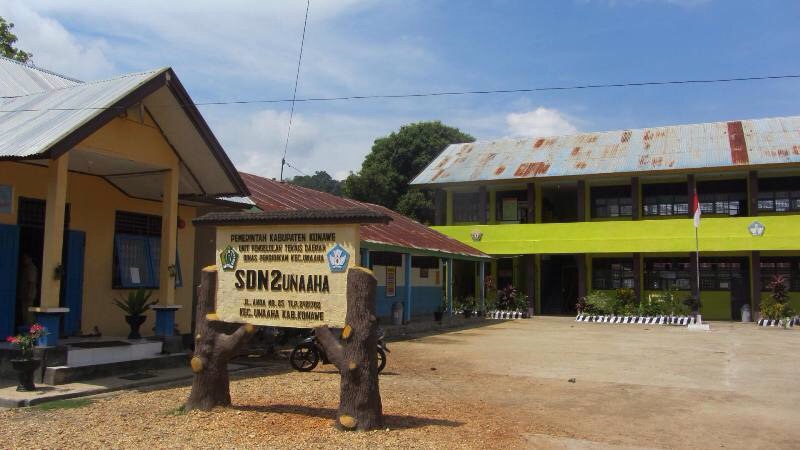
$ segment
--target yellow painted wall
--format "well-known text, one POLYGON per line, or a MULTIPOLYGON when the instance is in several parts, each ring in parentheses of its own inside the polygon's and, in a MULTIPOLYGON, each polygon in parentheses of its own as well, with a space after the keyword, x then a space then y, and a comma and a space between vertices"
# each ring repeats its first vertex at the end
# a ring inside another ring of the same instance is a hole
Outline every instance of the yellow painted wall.
POLYGON ((89 150, 113 156, 151 164, 165 168, 169 168, 178 163, 178 157, 148 115, 142 124, 132 119, 116 118, 78 144, 76 148, 89 150))
MULTIPOLYGON (((119 210, 132 212, 161 215, 161 202, 131 199, 100 177, 69 173, 67 201, 70 205, 70 229, 86 232, 86 241, 84 275, 84 298, 82 320, 83 332, 90 332, 93 326, 98 325, 104 336, 126 336, 129 329, 124 320, 123 312, 112 304, 112 299, 126 295, 128 290, 112 290, 112 270, 115 212, 119 210)), ((194 244, 194 228, 190 220, 196 216, 196 208, 181 206, 178 215, 186 222, 186 227, 178 232, 178 245, 184 286, 176 289, 176 303, 184 307, 177 312, 176 320, 182 332, 190 332, 193 276, 194 244)), ((0 162, 0 184, 12 184, 14 197, 12 214, 0 214, 0 223, 15 224, 19 196, 45 200, 47 188, 47 168, 25 164, 9 162, 0 162)), ((155 319, 152 311, 142 328, 142 335, 152 335, 155 319)))
MULTIPOLYGON (((452 226, 433 227, 438 231, 491 255, 511 255, 531 253, 544 254, 593 253, 624 253, 689 252, 695 250, 695 230, 690 219, 658 220, 524 224, 452 226), (483 234, 481 241, 473 242, 469 233, 479 229, 483 234)), ((800 215, 792 214, 778 216, 715 218, 702 219, 699 234, 700 252, 718 251, 783 250, 800 250, 800 215), (758 220, 767 227, 762 237, 751 236, 747 226, 754 220, 758 220)))

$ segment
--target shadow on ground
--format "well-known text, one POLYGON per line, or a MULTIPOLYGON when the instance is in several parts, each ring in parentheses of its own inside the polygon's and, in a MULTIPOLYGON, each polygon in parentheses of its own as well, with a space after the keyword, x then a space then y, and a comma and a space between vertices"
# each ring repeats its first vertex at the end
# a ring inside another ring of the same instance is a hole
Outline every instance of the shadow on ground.
MULTIPOLYGON (((311 417, 327 418, 335 421, 337 409, 296 405, 278 404, 273 405, 235 405, 230 408, 238 410, 265 413, 288 414, 293 414, 311 417)), ((393 415, 389 414, 384 416, 385 427, 392 429, 410 429, 428 426, 436 426, 459 427, 465 424, 461 422, 443 419, 402 415, 393 415)))

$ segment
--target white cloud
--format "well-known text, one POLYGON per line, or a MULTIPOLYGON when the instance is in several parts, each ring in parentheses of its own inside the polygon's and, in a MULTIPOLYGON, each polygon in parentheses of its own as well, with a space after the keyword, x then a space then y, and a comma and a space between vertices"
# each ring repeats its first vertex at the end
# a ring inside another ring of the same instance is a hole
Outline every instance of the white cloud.
POLYGON ((511 113, 506 116, 507 131, 514 137, 533 137, 554 136, 577 133, 578 129, 571 118, 556 109, 552 109, 543 107, 539 107, 534 110, 520 113, 511 113))
MULTIPOLYGON (((311 114, 295 113, 286 159, 290 164, 306 174, 325 169, 335 179, 344 179, 351 170, 357 170, 377 137, 382 136, 399 127, 402 120, 370 118, 339 114, 311 114)), ((218 118, 215 128, 238 169, 274 179, 279 177, 288 123, 288 112, 272 110, 261 110, 245 115, 243 121, 240 115, 232 117, 226 115, 218 118)), ((299 172, 287 166, 284 171, 284 178, 293 177, 299 172)), ((211 121, 215 122, 214 114, 207 114, 211 121)))
POLYGON ((15 26, 14 31, 19 38, 18 47, 34 54, 33 62, 37 65, 76 78, 88 80, 111 74, 113 66, 107 55, 111 51, 108 43, 104 40, 99 38, 79 39, 56 20, 43 16, 31 9, 24 3, 11 2, 0 6, 0 14, 13 22, 15 26))

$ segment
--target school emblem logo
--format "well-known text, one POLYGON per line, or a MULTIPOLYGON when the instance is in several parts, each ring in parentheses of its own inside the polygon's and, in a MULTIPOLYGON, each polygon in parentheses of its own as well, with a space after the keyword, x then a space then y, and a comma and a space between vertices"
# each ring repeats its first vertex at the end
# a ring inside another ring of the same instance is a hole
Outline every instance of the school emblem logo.
POLYGON ((239 258, 239 253, 229 245, 220 253, 220 260, 222 269, 227 271, 235 269, 239 258))
POLYGON ((753 221, 748 227, 749 232, 752 236, 757 237, 763 236, 765 230, 765 226, 761 223, 758 221, 753 221))
POLYGON ((327 254, 327 258, 330 270, 335 273, 339 272, 343 272, 346 268, 348 264, 350 255, 344 248, 337 243, 334 247, 329 250, 327 254))

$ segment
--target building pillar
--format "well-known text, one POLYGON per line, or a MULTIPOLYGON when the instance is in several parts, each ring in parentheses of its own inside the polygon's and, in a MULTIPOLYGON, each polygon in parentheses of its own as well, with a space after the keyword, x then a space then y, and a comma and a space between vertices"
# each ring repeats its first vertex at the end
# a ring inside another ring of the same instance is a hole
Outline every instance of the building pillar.
POLYGON ((487 224, 487 192, 485 186, 480 186, 478 189, 478 222, 483 225, 487 224))
POLYGON ((577 221, 581 222, 586 221, 586 207, 587 203, 586 198, 586 184, 585 180, 578 180, 577 185, 577 221))
MULTIPOLYGON (((578 279, 578 298, 586 297, 587 293, 587 273, 586 254, 581 253, 575 255, 577 265, 578 279)), ((572 300, 578 300, 576 299, 569 299, 572 300)))
POLYGON ((446 282, 446 296, 449 314, 449 316, 452 316, 454 311, 453 310, 453 266, 454 266, 452 257, 447 259, 446 282))
POLYGON ((748 216, 758 216, 758 201, 759 191, 758 172, 754 170, 748 172, 748 216))
POLYGON ((479 291, 480 307, 481 313, 485 316, 486 312, 485 297, 486 297, 485 274, 485 263, 486 262, 482 261, 477 262, 478 266, 479 286, 479 291))
POLYGON ((365 248, 361 248, 360 251, 360 266, 369 269, 370 267, 370 253, 369 249, 365 248))
POLYGON ((445 225, 446 205, 446 198, 445 193, 442 189, 438 189, 434 191, 434 203, 435 207, 434 216, 434 225, 439 226, 445 225))
POLYGON ((411 321, 412 295, 412 256, 410 253, 405 254, 404 263, 405 263, 404 270, 405 295, 404 322, 407 323, 411 321))
POLYGON ((632 210, 632 220, 640 220, 641 216, 642 209, 641 200, 641 196, 640 177, 631 177, 631 188, 632 210))
POLYGON ((453 192, 446 191, 445 196, 446 201, 445 202, 445 215, 446 225, 453 225, 454 220, 453 207, 454 209, 453 192))
POLYGON ((535 305, 536 281, 535 274, 536 276, 535 263, 535 255, 531 254, 525 255, 526 275, 526 293, 528 296, 528 317, 533 318, 535 313, 535 305))
POLYGON ((752 251, 750 259, 751 292, 751 319, 756 322, 760 317, 761 289, 762 291, 761 280, 761 260, 759 251, 752 251))
MULTIPOLYGON (((698 254, 695 252, 691 252, 689 256, 690 256, 690 289, 692 297, 696 299, 700 299, 700 288, 697 275, 699 266, 698 254)), ((699 311, 692 311, 693 315, 699 313, 699 311)))
POLYGON ((633 290, 635 298, 639 301, 642 301, 642 291, 641 287, 642 283, 641 276, 641 268, 642 264, 641 253, 633 253, 633 259, 632 270, 634 275, 633 284, 633 290))
POLYGON ((168 337, 174 335, 175 312, 182 307, 175 303, 176 252, 177 248, 177 227, 179 182, 180 172, 177 164, 169 170, 164 172, 162 190, 162 220, 160 250, 159 284, 159 305, 152 307, 156 314, 156 335, 160 337, 168 337))
POLYGON ((61 281, 64 276, 62 264, 62 253, 64 238, 65 213, 68 179, 68 173, 69 153, 65 153, 56 159, 49 161, 45 213, 43 252, 41 276, 41 294, 40 307, 29 308, 35 314, 37 322, 41 324, 46 330, 46 335, 37 342, 40 346, 56 346, 58 342, 62 317, 69 309, 60 307, 60 299, 61 281))
POLYGON ((687 198, 688 210, 687 215, 692 219, 694 211, 692 210, 693 200, 694 195, 696 191, 696 180, 694 174, 687 174, 687 198))
POLYGON ((526 198, 528 206, 527 215, 527 223, 536 223, 536 191, 534 183, 528 183, 527 186, 526 198))

